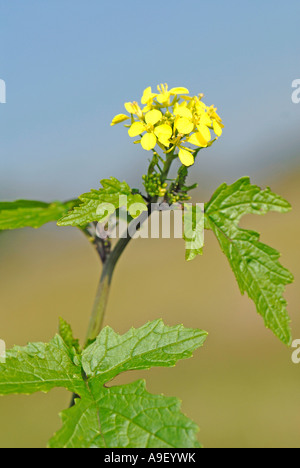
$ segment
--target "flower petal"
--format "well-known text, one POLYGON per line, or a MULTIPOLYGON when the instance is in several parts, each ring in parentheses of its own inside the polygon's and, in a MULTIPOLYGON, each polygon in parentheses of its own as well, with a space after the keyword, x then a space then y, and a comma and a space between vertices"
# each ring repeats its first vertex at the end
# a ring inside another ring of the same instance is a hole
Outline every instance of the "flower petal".
POLYGON ((156 109, 154 109, 150 111, 145 115, 145 120, 147 124, 155 125, 158 122, 162 119, 162 112, 156 109))
POLYGON ((162 137, 161 137, 158 139, 159 143, 160 143, 167 148, 169 148, 169 147, 171 143, 169 139, 162 137))
POLYGON ((174 109, 174 115, 177 115, 181 117, 184 117, 190 120, 193 118, 192 112, 186 107, 184 106, 179 106, 174 109))
POLYGON ((211 134, 209 129, 206 125, 202 125, 200 122, 200 125, 197 125, 197 128, 199 132, 202 136, 205 141, 208 142, 211 140, 211 134))
POLYGON ((129 130, 128 131, 129 136, 131 137, 135 137, 139 135, 145 131, 145 125, 141 122, 134 122, 131 126, 129 130))
POLYGON ((220 137, 222 135, 223 131, 219 123, 215 121, 213 123, 213 128, 216 135, 220 137))
POLYGON ((194 156, 188 151, 184 149, 180 149, 178 155, 180 160, 182 164, 188 167, 194 164, 194 156))
POLYGON ((154 148, 156 144, 157 140, 155 135, 152 133, 147 133, 142 137, 141 142, 141 144, 144 150, 150 150, 154 148))
POLYGON ((156 98, 159 103, 162 104, 167 103, 169 99, 170 95, 170 93, 168 92, 163 92, 165 93, 158 94, 156 98))
POLYGON ((180 118, 179 118, 176 123, 176 129, 177 129, 179 133, 188 134, 193 131, 194 127, 194 125, 191 121, 184 117, 180 118))
POLYGON ((154 132, 157 137, 159 142, 163 144, 164 146, 168 148, 170 146, 170 142, 169 139, 171 138, 173 131, 172 133, 172 129, 169 125, 165 124, 164 124, 157 126, 154 131, 154 132))
POLYGON ((201 125, 211 126, 212 125, 212 121, 211 120, 206 112, 201 112, 200 122, 200 126, 201 125))
POLYGON ((171 126, 166 124, 161 124, 163 125, 156 126, 154 132, 156 136, 160 139, 162 137, 169 139, 172 135, 172 130, 171 126))
POLYGON ((126 102, 124 105, 124 106, 128 113, 132 114, 136 114, 136 109, 132 102, 126 102))
POLYGON ((148 103, 148 101, 149 101, 155 97, 157 95, 154 93, 152 93, 152 89, 153 88, 149 87, 145 89, 142 97, 141 102, 144 105, 148 103))
POLYGON ((173 95, 182 94, 189 94, 189 90, 187 88, 181 87, 175 87, 173 88, 168 92, 173 95))
POLYGON ((119 114, 117 115, 113 118, 111 124, 109 125, 113 126, 124 121, 128 120, 130 118, 127 115, 123 114, 119 114))
POLYGON ((190 138, 187 140, 188 142, 189 143, 199 147, 207 147, 207 142, 203 137, 201 133, 197 132, 197 133, 192 134, 190 138))

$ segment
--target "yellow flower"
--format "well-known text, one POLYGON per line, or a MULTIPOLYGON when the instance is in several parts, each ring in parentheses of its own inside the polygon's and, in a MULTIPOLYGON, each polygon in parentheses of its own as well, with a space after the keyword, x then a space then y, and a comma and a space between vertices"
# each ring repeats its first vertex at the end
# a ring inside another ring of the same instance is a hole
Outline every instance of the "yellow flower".
POLYGON ((158 94, 152 93, 152 89, 153 88, 149 87, 145 89, 142 97, 141 102, 144 105, 151 105, 154 99, 157 95, 158 94))
POLYGON ((151 150, 158 144, 165 154, 171 153, 176 156, 176 152, 178 148, 178 157, 183 165, 190 166, 194 163, 194 155, 202 148, 211 146, 222 134, 224 126, 221 118, 217 113, 217 109, 213 106, 208 107, 202 100, 203 94, 193 97, 189 95, 189 90, 183 87, 168 88, 167 84, 162 84, 157 87, 158 93, 153 93, 151 86, 145 88, 141 101, 143 108, 136 102, 126 102, 124 106, 130 117, 124 114, 117 114, 112 121, 111 126, 131 118, 131 124, 127 134, 132 137, 142 136, 134 143, 140 143, 145 150, 151 150), (185 146, 187 143, 199 149, 191 149, 185 146), (211 137, 213 131, 216 137, 211 137))
POLYGON ((210 106, 212 107, 208 108, 208 113, 210 116, 213 122, 213 127, 215 134, 219 137, 221 136, 223 131, 224 125, 223 125, 221 117, 217 114, 217 110, 214 106, 210 106))
POLYGON ((161 104, 165 104, 169 105, 170 103, 170 97, 182 94, 189 94, 189 90, 183 87, 176 87, 169 90, 168 89, 168 85, 166 84, 161 84, 160 86, 156 86, 159 92, 156 97, 157 101, 161 104))
POLYGON ((141 142, 142 147, 146 150, 150 150, 154 148, 158 142, 167 147, 170 145, 169 139, 172 135, 172 129, 169 125, 165 124, 157 125, 161 120, 163 116, 162 112, 156 109, 154 109, 145 114, 145 122, 142 121, 138 122, 137 121, 132 124, 128 131, 129 137, 135 137, 142 134, 146 132, 142 137, 141 142))
MULTIPOLYGON (((138 117, 142 117, 143 115, 142 111, 140 107, 137 102, 127 102, 123 105, 129 114, 137 115, 138 117)), ((112 126, 127 120, 131 118, 124 114, 117 114, 113 119, 111 123, 111 127, 112 126)))
POLYGON ((206 147, 208 143, 211 139, 211 136, 209 128, 212 124, 211 119, 207 115, 205 108, 206 107, 204 104, 204 109, 200 104, 196 106, 197 102, 188 104, 185 102, 180 105, 175 104, 174 109, 174 114, 176 117, 174 125, 175 129, 177 129, 180 134, 189 135, 193 131, 196 126, 197 132, 192 134, 187 140, 190 143, 202 147, 206 147))
MULTIPOLYGON (((186 100, 181 104, 176 103, 174 107, 174 114, 176 117, 174 127, 181 133, 187 135, 187 137, 181 140, 200 148, 209 147, 213 142, 211 138, 211 129, 213 129, 218 138, 222 133, 222 129, 224 126, 221 119, 216 112, 216 110, 213 106, 208 107, 201 101, 203 94, 190 100, 186 100), (191 132, 195 129, 194 133, 191 132)), ((184 165, 189 166, 194 163, 194 158, 189 149, 181 145, 178 155, 180 160, 184 165)))
POLYGON ((124 105, 124 106, 128 113, 135 115, 137 115, 139 118, 143 116, 143 114, 142 110, 138 104, 137 102, 126 102, 124 105))
POLYGON ((130 118, 126 115, 124 114, 119 114, 115 116, 112 121, 110 125, 113 126, 124 121, 128 120, 130 118))
POLYGON ((211 141, 211 137, 210 128, 212 128, 212 119, 208 116, 207 108, 203 102, 201 102, 199 98, 194 98, 194 100, 188 103, 184 102, 183 104, 175 106, 174 110, 174 114, 181 117, 175 120, 175 126, 179 132, 188 135, 196 128, 196 132, 189 136, 186 141, 189 143, 199 147, 207 147, 209 142, 211 141))

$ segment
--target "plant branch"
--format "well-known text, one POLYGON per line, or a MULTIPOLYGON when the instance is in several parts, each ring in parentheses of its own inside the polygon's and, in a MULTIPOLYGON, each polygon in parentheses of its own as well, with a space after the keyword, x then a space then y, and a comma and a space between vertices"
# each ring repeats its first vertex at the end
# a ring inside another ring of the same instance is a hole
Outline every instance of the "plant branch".
POLYGON ((94 246, 103 264, 106 262, 107 257, 110 253, 111 249, 111 243, 109 239, 103 239, 97 236, 96 227, 97 229, 97 223, 90 223, 89 225, 84 228, 81 228, 82 231, 88 239, 94 246))

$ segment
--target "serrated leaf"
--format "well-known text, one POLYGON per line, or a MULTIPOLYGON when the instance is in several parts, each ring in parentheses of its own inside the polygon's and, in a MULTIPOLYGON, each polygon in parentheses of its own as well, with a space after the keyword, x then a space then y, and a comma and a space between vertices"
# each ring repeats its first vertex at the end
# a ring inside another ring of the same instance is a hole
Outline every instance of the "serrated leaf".
POLYGON ((101 379, 105 382, 109 381, 117 375, 123 372, 131 370, 140 370, 158 366, 168 367, 174 366, 179 359, 185 359, 191 357, 193 352, 199 344, 199 339, 205 340, 207 333, 197 330, 186 329, 182 326, 170 327, 166 327, 161 320, 146 324, 137 330, 133 328, 124 335, 120 336, 109 327, 106 327, 100 334, 94 343, 89 346, 83 353, 82 358, 82 363, 85 373, 90 377, 101 374, 101 379))
POLYGON ((12 230, 27 227, 38 228, 47 223, 58 220, 74 206, 75 206, 78 200, 71 201, 64 203, 58 201, 50 203, 28 200, 19 200, 12 202, 0 202, 0 230, 12 230))
POLYGON ((180 412, 180 403, 177 399, 148 393, 142 380, 128 385, 107 387, 108 383, 122 372, 159 366, 174 366, 178 360, 191 357, 194 350, 203 345, 207 334, 200 330, 186 329, 182 326, 166 327, 160 319, 137 329, 132 329, 124 335, 120 336, 109 327, 103 329, 95 342, 84 350, 80 358, 73 353, 73 340, 70 341, 70 330, 63 323, 65 342, 59 335, 48 344, 31 344, 23 348, 18 347, 7 352, 6 363, 0 365, 0 394, 19 393, 32 393, 36 391, 48 391, 56 386, 64 387, 80 396, 75 401, 76 405, 62 413, 63 426, 49 443, 49 447, 84 448, 92 447, 125 448, 155 448, 191 448, 199 446, 196 437, 198 429, 196 425, 180 412), (70 342, 70 348, 65 343, 70 342))
POLYGON ((291 208, 290 204, 280 196, 274 193, 268 188, 264 190, 255 185, 251 185, 249 178, 243 178, 229 186, 224 184, 216 191, 211 200, 205 207, 205 218, 206 228, 211 229, 215 234, 223 251, 227 257, 238 282, 242 295, 246 292, 256 305, 258 313, 263 317, 266 327, 271 329, 276 336, 284 343, 290 344, 291 340, 290 321, 286 308, 286 302, 283 296, 284 290, 286 285, 293 282, 293 275, 278 262, 280 256, 279 252, 259 241, 259 234, 253 231, 242 229, 238 226, 241 217, 246 214, 265 214, 269 211, 288 212, 291 208))
POLYGON ((25 347, 15 347, 11 350, 6 351, 6 362, 0 365, 0 395, 13 394, 31 394, 37 392, 47 392, 56 387, 63 387, 74 393, 78 393, 85 388, 81 373, 80 367, 74 365, 73 358, 71 351, 60 336, 57 336, 48 343, 30 343, 25 347))
POLYGON ((137 204, 144 208, 143 211, 147 211, 147 207, 141 195, 134 193, 133 194, 131 189, 126 182, 121 182, 112 177, 109 179, 103 179, 101 182, 103 188, 97 190, 93 190, 80 196, 79 199, 82 203, 69 212, 66 216, 59 220, 58 225, 63 226, 81 226, 93 222, 99 222, 103 221, 116 210, 123 206, 127 206, 129 213, 133 216, 138 216, 138 212, 135 215, 132 205, 137 204))
POLYGON ((188 262, 192 260, 203 253, 204 239, 204 208, 203 204, 199 204, 195 205, 185 204, 184 209, 184 233, 183 237, 186 242, 186 253, 185 258, 188 262))
POLYGON ((49 443, 50 448, 74 448, 78 447, 85 448, 194 448, 199 447, 196 437, 198 426, 180 412, 180 401, 176 398, 170 398, 160 395, 153 395, 147 392, 144 381, 137 381, 131 384, 103 389, 99 379, 95 379, 90 387, 90 396, 80 400, 76 400, 76 406, 62 413, 63 427, 49 443))

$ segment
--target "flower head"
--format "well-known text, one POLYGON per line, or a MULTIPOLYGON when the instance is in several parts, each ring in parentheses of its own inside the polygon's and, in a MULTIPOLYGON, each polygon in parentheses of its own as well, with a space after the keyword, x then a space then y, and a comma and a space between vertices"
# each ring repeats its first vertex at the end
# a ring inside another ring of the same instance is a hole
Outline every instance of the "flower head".
POLYGON ((141 100, 142 107, 136 102, 125 102, 125 109, 131 115, 121 114, 116 115, 112 121, 112 125, 131 119, 131 125, 124 125, 129 127, 128 133, 130 137, 141 137, 134 143, 140 143, 145 150, 153 150, 157 144, 166 154, 172 152, 178 156, 183 165, 188 166, 194 164, 194 155, 202 148, 208 147, 221 136, 224 126, 221 118, 217 113, 217 109, 213 106, 207 107, 202 100, 203 94, 193 97, 189 95, 189 91, 183 87, 176 87, 169 90, 167 84, 162 84, 157 87, 157 93, 152 92, 152 87, 147 87, 144 91, 141 100), (211 137, 213 131, 215 136, 211 137))

